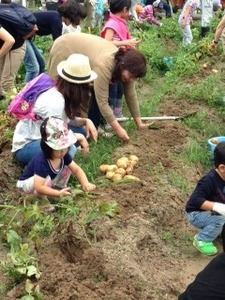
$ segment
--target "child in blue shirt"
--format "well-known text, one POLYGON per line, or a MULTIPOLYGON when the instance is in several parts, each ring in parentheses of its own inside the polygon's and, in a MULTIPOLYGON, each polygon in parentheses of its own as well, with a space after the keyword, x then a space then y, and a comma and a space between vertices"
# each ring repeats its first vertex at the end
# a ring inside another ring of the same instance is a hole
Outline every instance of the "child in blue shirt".
POLYGON ((19 180, 17 182, 17 187, 22 189, 25 193, 30 194, 42 195, 56 197, 71 195, 70 189, 67 185, 71 173, 75 176, 80 183, 83 190, 88 192, 93 190, 97 187, 89 182, 84 172, 72 159, 68 152, 68 148, 76 142, 76 137, 72 131, 68 130, 68 126, 62 119, 55 117, 49 117, 42 122, 41 129, 41 147, 42 151, 31 160, 27 166, 19 180))
POLYGON ((189 199, 186 205, 186 212, 189 223, 201 230, 199 232, 194 238, 193 244, 202 254, 209 255, 213 255, 217 253, 217 249, 213 243, 213 242, 222 232, 225 221, 225 142, 220 142, 216 147, 214 151, 214 162, 215 168, 211 170, 199 180, 195 189, 189 199))

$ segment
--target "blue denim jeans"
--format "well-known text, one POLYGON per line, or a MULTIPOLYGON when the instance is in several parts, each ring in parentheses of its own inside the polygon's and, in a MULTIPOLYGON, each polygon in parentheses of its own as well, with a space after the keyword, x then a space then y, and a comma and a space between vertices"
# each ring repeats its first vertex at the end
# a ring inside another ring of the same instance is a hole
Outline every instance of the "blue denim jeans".
POLYGON ((113 109, 117 107, 121 107, 122 106, 123 88, 123 84, 121 83, 117 83, 115 84, 110 84, 109 87, 109 104, 113 109))
POLYGON ((25 81, 28 82, 40 74, 44 72, 45 72, 45 62, 40 52, 33 42, 32 40, 26 40, 26 50, 24 60, 24 62, 26 69, 25 81))
POLYGON ((196 238, 201 241, 208 242, 212 242, 221 234, 223 227, 225 223, 225 216, 214 214, 213 215, 211 211, 203 211, 201 212, 195 211, 186 214, 188 220, 190 224, 200 229, 200 231, 197 235, 196 238))
MULTIPOLYGON (((20 149, 15 152, 15 156, 18 161, 24 165, 27 165, 33 157, 37 155, 41 150, 40 144, 40 140, 36 140, 27 144, 21 149, 20 149)), ((69 153, 72 158, 74 157, 77 150, 74 144, 69 149, 69 153)))

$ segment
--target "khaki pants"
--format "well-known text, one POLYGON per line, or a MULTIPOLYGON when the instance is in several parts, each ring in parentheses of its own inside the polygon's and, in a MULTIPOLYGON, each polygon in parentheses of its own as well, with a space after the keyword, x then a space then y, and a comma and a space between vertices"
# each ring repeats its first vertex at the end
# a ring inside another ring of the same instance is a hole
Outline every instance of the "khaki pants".
POLYGON ((6 55, 1 58, 0 59, 0 95, 4 95, 4 92, 9 92, 13 90, 15 86, 15 79, 20 66, 23 60, 25 53, 25 42, 20 48, 13 50, 9 51, 6 55))

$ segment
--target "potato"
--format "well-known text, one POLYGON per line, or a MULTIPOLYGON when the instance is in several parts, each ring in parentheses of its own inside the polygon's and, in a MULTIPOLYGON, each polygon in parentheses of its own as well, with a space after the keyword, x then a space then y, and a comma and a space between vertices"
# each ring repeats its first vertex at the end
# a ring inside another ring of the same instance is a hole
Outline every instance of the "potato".
POLYGON ((128 164, 128 160, 129 161, 127 157, 121 157, 121 158, 117 160, 116 165, 119 167, 117 168, 122 168, 126 169, 128 164))
POLYGON ((128 180, 139 181, 141 180, 137 177, 132 175, 125 175, 123 179, 127 180, 126 179, 128 180))
POLYGON ((107 170, 107 172, 112 171, 116 171, 118 169, 117 165, 113 164, 115 165, 108 165, 107 170))
POLYGON ((101 173, 105 174, 107 171, 109 165, 103 164, 104 165, 100 165, 99 170, 101 173))
POLYGON ((112 181, 114 182, 119 181, 123 179, 123 176, 121 174, 117 173, 114 173, 116 174, 112 177, 112 181))
POLYGON ((120 174, 123 178, 126 174, 126 170, 122 168, 118 168, 115 172, 115 174, 120 174))
POLYGON ((139 160, 139 158, 135 155, 131 155, 128 157, 129 161, 134 161, 138 162, 139 160))
POLYGON ((129 160, 129 162, 128 166, 130 166, 134 167, 137 163, 137 161, 135 160, 129 160))
POLYGON ((113 171, 108 171, 106 174, 106 178, 108 179, 112 179, 115 174, 115 172, 113 171))
POLYGON ((128 174, 128 175, 132 173, 133 171, 133 167, 134 166, 130 165, 126 168, 126 174, 128 174))

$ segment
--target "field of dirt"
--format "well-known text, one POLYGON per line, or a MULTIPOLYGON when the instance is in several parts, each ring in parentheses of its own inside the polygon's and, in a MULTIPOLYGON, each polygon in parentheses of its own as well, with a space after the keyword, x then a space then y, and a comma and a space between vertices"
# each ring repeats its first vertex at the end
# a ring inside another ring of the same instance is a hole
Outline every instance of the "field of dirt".
MULTIPOLYGON (((115 159, 123 155, 132 153, 139 157, 139 162, 134 172, 141 180, 141 182, 110 186, 97 188, 94 201, 116 201, 120 208, 120 212, 116 217, 99 219, 94 222, 98 227, 95 240, 91 247, 84 238, 78 240, 75 235, 76 229, 74 224, 65 224, 65 228, 59 228, 53 237, 47 239, 38 255, 42 274, 39 284, 45 300, 160 300, 175 300, 201 269, 209 262, 211 258, 200 255, 192 245, 192 240, 196 230, 186 223, 184 212, 185 203, 196 182, 205 171, 198 165, 192 166, 181 163, 178 158, 180 153, 187 145, 191 130, 186 126, 185 121, 157 121, 147 130, 137 132, 129 143, 117 149, 114 154, 115 159), (182 189, 182 185, 176 188, 171 179, 174 174, 179 174, 183 181, 188 183, 186 189, 182 189)), ((10 145, 3 145, 0 154, 0 202, 8 195, 13 195, 14 199, 21 197, 15 189, 15 183, 22 169, 11 160, 10 145)), ((165 99, 160 110, 160 115, 181 115, 206 109, 202 104, 185 102, 173 103, 172 99, 165 99)), ((14 300, 19 294, 19 289, 14 289, 5 300, 14 300)), ((221 252, 221 244, 218 240, 217 245, 221 252)))

